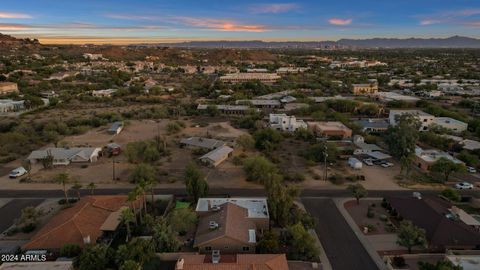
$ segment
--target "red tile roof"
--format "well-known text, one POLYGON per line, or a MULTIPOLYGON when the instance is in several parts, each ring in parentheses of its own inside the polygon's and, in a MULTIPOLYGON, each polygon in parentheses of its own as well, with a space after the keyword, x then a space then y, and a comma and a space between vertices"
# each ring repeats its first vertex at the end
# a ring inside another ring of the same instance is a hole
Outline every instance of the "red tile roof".
MULTIPOLYGON (((127 196, 123 195, 114 195, 110 196, 86 196, 69 208, 62 210, 56 215, 34 235, 30 242, 24 245, 22 249, 58 249, 62 247, 66 244, 76 244, 83 247, 85 238, 90 238, 90 243, 95 243, 97 238, 101 236, 102 232, 100 228, 105 221, 113 212, 118 211, 121 207, 130 205, 127 201, 127 196)), ((141 205, 137 200, 136 205, 141 205)))
MULTIPOLYGON (((222 256, 219 264, 214 264, 209 260, 207 255, 184 255, 179 259, 183 259, 183 266, 181 269, 178 261, 175 269, 178 270, 182 269, 185 270, 289 270, 285 254, 238 254, 233 261, 228 259, 228 262, 222 262, 222 256)), ((229 255, 221 255, 225 257, 229 255)))

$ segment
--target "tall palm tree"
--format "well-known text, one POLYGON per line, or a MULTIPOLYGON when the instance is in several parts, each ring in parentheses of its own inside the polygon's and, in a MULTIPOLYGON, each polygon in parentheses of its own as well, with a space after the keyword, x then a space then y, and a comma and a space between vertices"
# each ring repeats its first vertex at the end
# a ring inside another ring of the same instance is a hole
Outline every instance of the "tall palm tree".
MULTIPOLYGON (((138 194, 136 190, 135 189, 128 193, 128 196, 127 201, 131 204, 131 208, 136 214, 136 207, 135 203, 138 197, 138 194)), ((140 218, 142 218, 141 209, 140 210, 140 218)), ((136 224, 136 220, 135 218, 135 222, 136 224)))
POLYGON ((90 194, 93 195, 94 193, 95 188, 97 187, 95 183, 93 182, 92 182, 88 184, 87 187, 90 191, 90 194))
POLYGON ((77 199, 80 200, 80 191, 83 186, 77 181, 79 180, 75 180, 73 185, 72 188, 76 193, 77 195, 77 199))
POLYGON ((146 198, 146 188, 147 190, 146 184, 145 182, 141 182, 135 186, 134 190, 137 195, 142 197, 143 203, 144 213, 145 215, 147 211, 146 198))
POLYGON ((64 194, 65 198, 65 202, 68 206, 69 202, 68 199, 68 195, 67 191, 66 186, 70 181, 70 176, 69 174, 64 172, 65 173, 59 173, 55 178, 55 182, 62 185, 62 187, 64 194))
POLYGON ((129 241, 131 234, 131 229, 130 225, 137 219, 135 219, 135 215, 132 210, 133 209, 127 208, 123 210, 122 211, 120 217, 121 222, 125 225, 127 230, 126 241, 127 242, 129 241))
POLYGON ((154 208, 154 200, 155 192, 154 190, 157 183, 157 179, 153 178, 148 180, 147 185, 150 190, 151 198, 151 200, 152 212, 154 208))

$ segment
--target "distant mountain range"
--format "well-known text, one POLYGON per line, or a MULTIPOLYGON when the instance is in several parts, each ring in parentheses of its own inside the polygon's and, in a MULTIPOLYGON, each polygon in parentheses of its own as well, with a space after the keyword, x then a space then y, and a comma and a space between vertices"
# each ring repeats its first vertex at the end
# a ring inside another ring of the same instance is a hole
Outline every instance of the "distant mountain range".
POLYGON ((138 46, 158 46, 181 47, 214 48, 302 48, 310 49, 319 48, 350 48, 354 47, 361 48, 480 48, 480 39, 458 36, 454 36, 447 38, 410 38, 406 39, 390 38, 355 39, 342 39, 338 41, 301 42, 292 41, 288 42, 268 42, 256 40, 248 41, 192 41, 188 42, 135 45, 138 46))
POLYGON ((39 43, 37 39, 19 39, 9 35, 5 35, 0 33, 0 45, 4 44, 5 45, 38 45, 39 43))

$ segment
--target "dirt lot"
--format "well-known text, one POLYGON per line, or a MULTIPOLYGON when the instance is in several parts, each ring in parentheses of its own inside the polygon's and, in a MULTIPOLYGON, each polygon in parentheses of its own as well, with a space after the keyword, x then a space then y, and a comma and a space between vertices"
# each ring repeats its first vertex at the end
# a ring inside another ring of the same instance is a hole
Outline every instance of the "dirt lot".
POLYGON ((363 227, 370 225, 375 227, 374 231, 367 233, 368 235, 377 234, 388 234, 392 233, 385 230, 385 222, 379 219, 381 215, 389 216, 385 209, 380 205, 382 200, 361 200, 358 206, 355 200, 349 201, 344 204, 345 208, 358 226, 363 232, 363 227), (374 204, 375 204, 375 207, 371 207, 374 213, 374 217, 370 218, 366 216, 367 212, 368 206, 374 204))

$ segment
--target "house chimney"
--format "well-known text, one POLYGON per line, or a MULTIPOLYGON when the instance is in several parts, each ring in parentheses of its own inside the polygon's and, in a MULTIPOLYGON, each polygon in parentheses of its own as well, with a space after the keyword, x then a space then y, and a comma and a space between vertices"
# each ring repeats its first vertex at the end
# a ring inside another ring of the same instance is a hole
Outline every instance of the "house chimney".
POLYGON ((215 264, 221 263, 220 262, 220 250, 213 250, 212 253, 212 263, 215 264))
POLYGON ((184 260, 185 259, 181 258, 177 261, 176 266, 176 270, 182 270, 184 265, 184 260))

